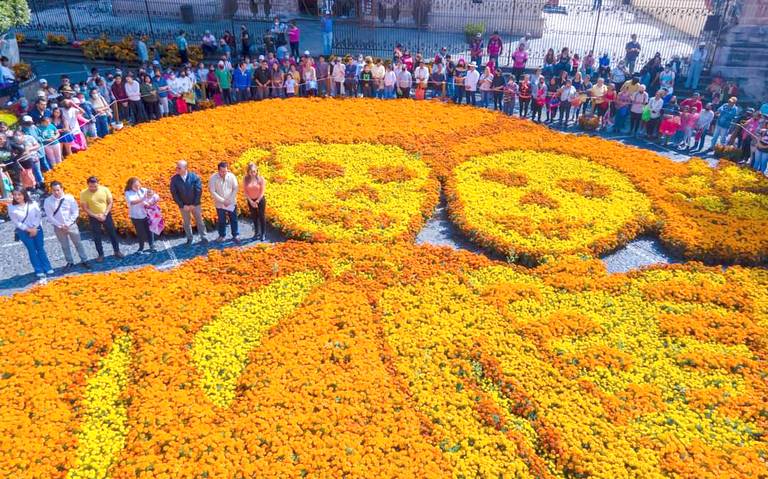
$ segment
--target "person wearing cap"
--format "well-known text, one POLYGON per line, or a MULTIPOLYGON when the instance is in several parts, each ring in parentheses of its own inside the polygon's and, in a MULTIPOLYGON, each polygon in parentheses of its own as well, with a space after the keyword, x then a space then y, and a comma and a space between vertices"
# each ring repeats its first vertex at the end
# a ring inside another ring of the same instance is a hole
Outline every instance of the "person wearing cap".
POLYGON ((321 24, 323 44, 323 54, 326 56, 331 55, 332 51, 333 41, 333 20, 330 11, 326 10, 323 15, 321 19, 321 24))
POLYGON ((124 258, 123 254, 120 252, 117 234, 111 213, 113 205, 113 198, 109 189, 99 184, 99 180, 94 176, 90 176, 87 181, 87 188, 81 191, 80 196, 80 206, 87 213, 91 232, 98 253, 97 262, 103 262, 104 256, 102 237, 103 231, 106 232, 109 238, 116 258, 124 258))
POLYGON ((464 87, 467 105, 476 106, 476 94, 480 75, 477 69, 477 63, 473 60, 469 65, 467 73, 464 79, 464 87))
POLYGON ((470 62, 474 62, 476 66, 482 62, 483 42, 482 38, 482 34, 478 32, 475 36, 471 41, 469 46, 470 54, 470 62))
POLYGON ((216 52, 216 37, 212 34, 210 30, 206 30, 202 38, 201 47, 205 55, 214 55, 216 52))
POLYGON ((707 59, 708 53, 705 42, 700 42, 697 48, 693 52, 690 58, 690 63, 685 85, 690 89, 694 89, 698 88, 699 83, 704 63, 707 59))
POLYGON ((65 192, 62 184, 58 181, 53 181, 51 185, 51 195, 44 200, 43 205, 47 220, 53 227, 55 235, 62 249, 66 262, 65 270, 74 268, 74 257, 71 249, 70 242, 73 244, 84 268, 90 269, 87 256, 83 246, 77 221, 79 214, 79 205, 73 196, 65 192))
MULTIPOLYGON (((40 129, 35 125, 31 115, 24 115, 21 120, 20 124, 23 131, 27 138, 34 138, 37 143, 41 146, 36 150, 37 158, 41 172, 46 172, 52 169, 51 165, 46 157, 44 147, 45 143, 40 129)), ((39 182, 43 182, 40 179, 39 182)))
POLYGON ((717 109, 716 116, 717 120, 709 150, 713 150, 716 145, 727 138, 728 133, 734 122, 738 117, 741 111, 741 109, 736 105, 737 101, 737 97, 731 97, 726 104, 724 104, 717 109))
POLYGON ((186 34, 184 30, 181 30, 175 40, 178 51, 182 65, 189 63, 188 50, 188 42, 186 38, 186 34))

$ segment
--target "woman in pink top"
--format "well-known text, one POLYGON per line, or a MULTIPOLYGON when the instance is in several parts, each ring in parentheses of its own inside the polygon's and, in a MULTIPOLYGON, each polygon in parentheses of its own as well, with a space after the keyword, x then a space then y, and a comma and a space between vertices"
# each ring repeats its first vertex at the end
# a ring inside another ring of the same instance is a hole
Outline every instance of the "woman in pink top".
POLYGON ((264 241, 265 237, 266 223, 265 215, 266 203, 265 193, 266 181, 259 173, 257 166, 251 162, 247 167, 243 182, 243 190, 248 205, 250 216, 254 224, 254 239, 264 241))
POLYGON ((299 57, 299 51, 300 31, 299 27, 296 25, 295 21, 291 21, 290 26, 288 32, 288 36, 290 47, 291 53, 291 57, 298 61, 299 57))

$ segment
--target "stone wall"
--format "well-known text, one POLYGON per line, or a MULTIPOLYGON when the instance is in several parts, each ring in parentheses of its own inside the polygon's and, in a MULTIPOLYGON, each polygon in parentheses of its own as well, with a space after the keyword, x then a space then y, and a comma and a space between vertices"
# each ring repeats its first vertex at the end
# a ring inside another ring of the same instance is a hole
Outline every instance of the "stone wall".
POLYGON ((632 5, 635 9, 661 21, 672 27, 693 37, 699 37, 703 29, 710 11, 707 0, 632 0, 632 5))
POLYGON ((712 73, 721 75, 728 80, 735 80, 739 86, 741 99, 758 102, 765 102, 768 97, 768 52, 765 48, 765 41, 768 36, 768 0, 744 0, 740 7, 740 11, 737 17, 738 23, 727 30, 716 51, 712 68, 712 73))

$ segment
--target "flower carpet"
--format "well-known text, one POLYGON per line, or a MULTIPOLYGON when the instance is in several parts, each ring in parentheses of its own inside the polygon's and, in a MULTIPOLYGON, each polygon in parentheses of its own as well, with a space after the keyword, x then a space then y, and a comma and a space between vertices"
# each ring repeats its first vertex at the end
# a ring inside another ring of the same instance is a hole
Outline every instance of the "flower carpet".
MULTIPOLYGON (((67 277, 0 300, 0 477, 127 479, 294 477, 335 478, 768 478, 768 384, 765 375, 768 352, 768 272, 765 268, 768 185, 764 178, 725 164, 713 169, 696 160, 682 165, 648 152, 593 138, 567 136, 485 111, 426 102, 326 101, 301 99, 240 105, 177 117, 125 130, 68 159, 54 174, 67 185, 81 184, 92 173, 115 191, 132 175, 163 194, 177 159, 188 159, 191 169, 206 175, 225 159, 238 174, 254 161, 267 179, 268 220, 292 239, 285 243, 214 251, 167 271, 145 268, 128 272, 67 277), (610 275, 597 257, 644 233, 653 233, 690 262, 610 275), (452 219, 470 240, 511 260, 503 263, 475 253, 412 243, 443 193, 452 219), (294 119, 278 132, 263 130, 260 120, 278 112, 294 119)), ((128 232, 126 209, 116 193, 115 223, 128 232)), ((166 207, 168 228, 178 232, 181 218, 166 207)), ((215 213, 204 192, 206 216, 215 213)))

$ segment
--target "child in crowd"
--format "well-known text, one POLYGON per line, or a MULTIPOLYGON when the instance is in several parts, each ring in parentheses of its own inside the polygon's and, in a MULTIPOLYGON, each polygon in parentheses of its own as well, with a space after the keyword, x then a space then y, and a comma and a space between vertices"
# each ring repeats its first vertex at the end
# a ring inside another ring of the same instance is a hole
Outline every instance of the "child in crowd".
POLYGON ((286 77, 284 84, 286 92, 286 97, 289 98, 294 97, 295 95, 296 82, 295 81, 292 74, 288 73, 286 77))
POLYGON ((661 141, 663 145, 667 144, 681 128, 681 118, 679 115, 671 114, 664 114, 659 128, 659 132, 661 135, 661 141))
POLYGON ((679 148, 683 149, 683 148, 687 149, 691 147, 691 140, 693 140, 695 127, 698 121, 699 115, 697 109, 686 106, 681 107, 681 125, 682 139, 678 146, 679 148))

